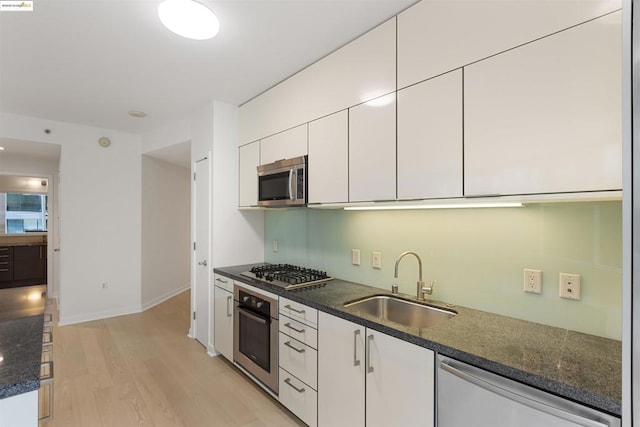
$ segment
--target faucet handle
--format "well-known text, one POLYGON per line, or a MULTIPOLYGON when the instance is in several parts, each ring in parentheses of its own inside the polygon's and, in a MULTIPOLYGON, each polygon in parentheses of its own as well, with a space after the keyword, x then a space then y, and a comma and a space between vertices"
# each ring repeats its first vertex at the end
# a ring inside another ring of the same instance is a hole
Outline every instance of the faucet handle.
POLYGON ((435 281, 430 281, 429 285, 427 286, 424 285, 424 282, 421 283, 423 283, 422 290, 423 294, 427 294, 431 295, 433 291, 433 288, 435 284, 435 281))
POLYGON ((393 284, 392 287, 392 294, 398 294, 398 286, 397 284, 393 284))

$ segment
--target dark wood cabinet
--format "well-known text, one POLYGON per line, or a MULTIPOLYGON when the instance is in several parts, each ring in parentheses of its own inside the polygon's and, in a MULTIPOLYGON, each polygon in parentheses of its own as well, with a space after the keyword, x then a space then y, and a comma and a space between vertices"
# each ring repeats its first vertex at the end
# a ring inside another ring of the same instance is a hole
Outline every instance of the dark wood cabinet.
POLYGON ((34 244, 30 245, 0 246, 0 288, 23 286, 47 283, 47 245, 34 244))
POLYGON ((0 282, 6 281, 13 280, 13 247, 7 246, 0 246, 0 282))

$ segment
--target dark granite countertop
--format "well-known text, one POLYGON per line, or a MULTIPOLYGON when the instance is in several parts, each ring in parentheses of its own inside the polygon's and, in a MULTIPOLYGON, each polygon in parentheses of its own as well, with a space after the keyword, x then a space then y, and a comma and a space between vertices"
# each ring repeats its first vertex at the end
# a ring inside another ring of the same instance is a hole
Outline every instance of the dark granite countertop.
POLYGON ((48 242, 12 242, 6 243, 0 242, 0 246, 8 247, 23 246, 47 246, 48 242))
POLYGON ((44 313, 46 286, 38 285, 0 290, 0 399, 6 398, 39 389, 40 384, 40 372, 44 318, 44 313))
POLYGON ((356 315, 343 308, 345 302, 373 295, 391 294, 382 289, 336 279, 332 280, 322 287, 289 291, 262 283, 241 275, 253 265, 245 265, 213 269, 216 273, 262 289, 423 347, 522 383, 613 415, 621 416, 621 363, 622 357, 621 342, 613 340, 458 306, 450 306, 434 301, 426 301, 430 304, 455 310, 458 314, 451 319, 428 328, 408 328, 396 323, 382 321, 378 318, 356 315))

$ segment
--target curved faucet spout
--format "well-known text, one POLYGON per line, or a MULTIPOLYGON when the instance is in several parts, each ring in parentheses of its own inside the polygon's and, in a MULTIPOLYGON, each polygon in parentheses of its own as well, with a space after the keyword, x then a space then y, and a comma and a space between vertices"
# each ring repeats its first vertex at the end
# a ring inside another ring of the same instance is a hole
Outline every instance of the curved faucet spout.
MULTIPOLYGON (((430 286, 426 287, 423 280, 422 267, 422 262, 420 256, 416 252, 410 251, 406 251, 399 255, 395 262, 394 273, 394 278, 398 278, 398 269, 400 260, 405 256, 410 254, 415 256, 418 262, 419 270, 419 278, 417 284, 417 297, 420 301, 425 299, 425 294, 432 294, 432 288, 433 282, 430 286)), ((394 285, 396 290, 397 286, 394 285)))
POLYGON ((419 267, 419 281, 423 281, 422 270, 422 263, 421 259, 417 253, 413 251, 406 251, 401 254, 400 254, 396 260, 394 270, 394 278, 398 278, 398 269, 400 260, 405 256, 410 254, 415 256, 417 259, 419 267))

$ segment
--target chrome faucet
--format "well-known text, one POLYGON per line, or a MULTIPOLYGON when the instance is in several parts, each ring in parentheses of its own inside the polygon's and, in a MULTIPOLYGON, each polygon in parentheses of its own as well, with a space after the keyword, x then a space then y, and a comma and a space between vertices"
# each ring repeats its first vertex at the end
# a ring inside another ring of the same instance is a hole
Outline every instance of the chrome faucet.
MULTIPOLYGON (((398 278, 398 269, 400 260, 405 256, 410 254, 415 256, 418 260, 419 272, 419 276, 417 284, 417 300, 425 300, 425 294, 431 294, 433 290, 433 282, 431 282, 429 286, 425 286, 425 282, 423 281, 422 268, 422 263, 421 259, 417 253, 412 251, 406 251, 399 255, 395 262, 394 273, 394 278, 398 278)), ((397 290, 397 285, 394 285, 392 288, 397 290)))

